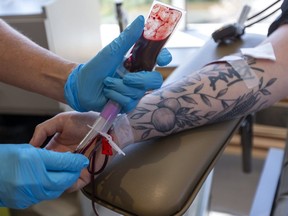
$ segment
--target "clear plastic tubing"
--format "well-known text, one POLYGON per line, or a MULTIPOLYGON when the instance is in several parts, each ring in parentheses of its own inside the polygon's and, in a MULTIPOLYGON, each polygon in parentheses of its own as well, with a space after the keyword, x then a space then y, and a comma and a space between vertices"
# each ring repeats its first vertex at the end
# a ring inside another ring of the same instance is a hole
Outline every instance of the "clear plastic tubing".
MULTIPOLYGON (((131 51, 128 55, 124 60, 122 65, 117 69, 117 73, 122 76, 129 72, 145 71, 149 71, 153 70, 156 64, 157 57, 159 53, 170 37, 180 20, 183 15, 183 11, 169 5, 156 1, 154 1, 151 7, 149 15, 146 21, 145 26, 143 32, 141 36, 134 45, 131 51)), ((117 103, 110 100, 104 107, 101 113, 100 112, 100 117, 96 120, 91 129, 80 143, 76 150, 79 150, 87 146, 96 135, 100 132, 107 133, 111 126, 112 126, 113 122, 121 110, 121 106, 117 103)))

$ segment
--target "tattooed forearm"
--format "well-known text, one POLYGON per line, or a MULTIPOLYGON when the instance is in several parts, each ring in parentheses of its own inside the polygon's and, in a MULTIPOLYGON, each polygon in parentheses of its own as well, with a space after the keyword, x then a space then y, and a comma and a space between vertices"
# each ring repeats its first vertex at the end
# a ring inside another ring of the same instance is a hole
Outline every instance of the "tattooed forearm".
POLYGON ((163 136, 202 125, 240 117, 266 107, 266 101, 265 96, 270 95, 269 87, 275 83, 276 77, 265 81, 263 77, 264 70, 256 66, 256 59, 251 58, 247 58, 246 61, 251 69, 257 74, 257 77, 252 77, 248 74, 245 76, 237 71, 227 63, 217 63, 206 66, 199 71, 183 78, 182 80, 169 85, 145 97, 137 108, 128 116, 132 123, 134 120, 133 128, 137 134, 141 133, 141 140, 150 138, 148 137, 163 136), (259 84, 253 88, 247 88, 244 78, 250 76, 250 79, 255 79, 259 84))

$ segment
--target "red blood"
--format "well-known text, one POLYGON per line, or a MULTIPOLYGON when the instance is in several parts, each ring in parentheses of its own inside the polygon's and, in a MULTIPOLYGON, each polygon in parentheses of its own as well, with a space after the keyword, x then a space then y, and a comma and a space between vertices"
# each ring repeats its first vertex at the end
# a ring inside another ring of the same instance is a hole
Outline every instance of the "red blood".
POLYGON ((131 72, 135 72, 144 70, 149 71, 153 70, 156 63, 157 57, 162 48, 172 33, 181 17, 181 12, 175 9, 170 8, 160 4, 155 4, 152 9, 150 14, 146 22, 142 36, 139 39, 135 44, 129 56, 124 63, 124 67, 131 72))

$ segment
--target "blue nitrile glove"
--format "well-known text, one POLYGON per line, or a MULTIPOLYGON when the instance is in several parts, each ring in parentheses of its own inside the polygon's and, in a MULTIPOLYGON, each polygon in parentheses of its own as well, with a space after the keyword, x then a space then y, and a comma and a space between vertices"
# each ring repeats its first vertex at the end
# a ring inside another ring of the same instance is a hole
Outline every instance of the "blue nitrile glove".
POLYGON ((29 144, 0 144, 0 206, 19 209, 26 208, 41 201, 46 200, 54 199, 58 197, 67 189, 73 185, 79 177, 82 169, 87 166, 89 162, 87 158, 80 154, 75 154, 67 152, 63 153, 51 151, 44 149, 36 148, 29 144))
MULTIPOLYGON (((117 78, 113 77, 109 77, 105 78, 104 83, 105 87, 103 91, 104 95, 108 98, 113 100, 122 105, 122 112, 128 112, 133 110, 136 106, 139 101, 144 95, 148 91, 146 90, 151 90, 159 88, 163 84, 162 75, 158 72, 154 71, 152 72, 143 71, 135 73, 128 73, 124 75, 122 79, 117 78)), ((165 48, 161 50, 161 51, 157 59, 157 65, 162 66, 167 65, 172 59, 170 52, 165 48)))
MULTIPOLYGON (((144 16, 140 16, 135 19, 133 23, 128 27, 113 41, 103 49, 93 58, 87 63, 78 65, 71 73, 68 78, 65 85, 65 98, 68 104, 74 109, 78 111, 88 111, 92 110, 96 111, 100 111, 110 98, 110 94, 104 95, 104 89, 108 90, 111 86, 106 83, 111 83, 111 80, 105 81, 106 87, 103 82, 104 82, 105 78, 114 76, 117 67, 122 63, 124 56, 141 35, 144 27, 144 16)), ((154 89, 158 88, 162 85, 163 79, 159 72, 154 71, 152 72, 144 72, 140 75, 136 73, 129 75, 129 81, 117 82, 118 87, 113 89, 120 97, 117 96, 117 101, 123 107, 122 112, 128 111, 135 107, 138 101, 144 94, 147 89, 154 89), (134 82, 134 78, 139 81, 140 76, 142 80, 140 86, 141 87, 129 85, 134 82)), ((164 49, 159 55, 156 62, 161 66, 168 64, 172 58, 168 50, 164 49)))

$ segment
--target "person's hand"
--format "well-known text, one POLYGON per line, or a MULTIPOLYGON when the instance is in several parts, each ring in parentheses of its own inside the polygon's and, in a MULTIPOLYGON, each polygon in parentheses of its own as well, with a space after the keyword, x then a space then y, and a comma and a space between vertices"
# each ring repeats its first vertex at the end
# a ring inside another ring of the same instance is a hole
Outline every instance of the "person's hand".
MULTIPOLYGON (((135 107, 140 99, 144 95, 147 90, 151 90, 159 88, 162 85, 163 81, 162 75, 158 72, 154 71, 150 72, 144 71, 126 74, 123 78, 111 78, 113 77, 118 66, 122 63, 124 56, 141 35, 144 27, 144 16, 139 16, 135 21, 120 34, 121 35, 103 49, 93 58, 88 63, 78 65, 70 74, 66 82, 64 92, 67 103, 75 110, 83 112, 86 111, 101 111, 104 105, 107 103, 108 99, 115 99, 122 107, 122 112, 129 112, 135 107)), ((172 59, 170 52, 166 49, 163 49, 161 53, 158 55, 157 64, 161 66, 167 65, 172 59)))
POLYGON ((66 153, 62 153, 51 151, 44 149, 36 148, 29 144, 0 144, 0 156, 1 160, 0 167, 0 206, 19 209, 26 208, 41 201, 46 200, 54 199, 60 196, 63 192, 74 184, 78 179, 83 168, 87 167, 89 162, 87 158, 80 154, 66 153))
POLYGON ((86 112, 82 113, 74 111, 64 112, 57 115, 39 124, 35 128, 34 133, 29 143, 36 147, 41 147, 47 138, 53 136, 45 147, 47 149, 59 152, 74 152, 76 148, 81 141, 90 130, 91 128, 88 126, 92 126, 96 120, 98 118, 99 114, 95 112, 86 112))
MULTIPOLYGON (((36 126, 33 136, 30 142, 33 146, 38 147, 42 146, 47 138, 53 136, 48 143, 45 148, 51 150, 59 152, 74 152, 76 148, 81 141, 90 130, 89 125, 91 126, 96 120, 99 114, 94 112, 89 112, 81 113, 73 111, 71 112, 65 112, 61 113, 46 121, 36 126)), ((91 181, 90 175, 86 169, 84 169, 81 174, 80 178, 75 183, 72 187, 69 188, 69 191, 74 191, 80 189, 91 181)))

